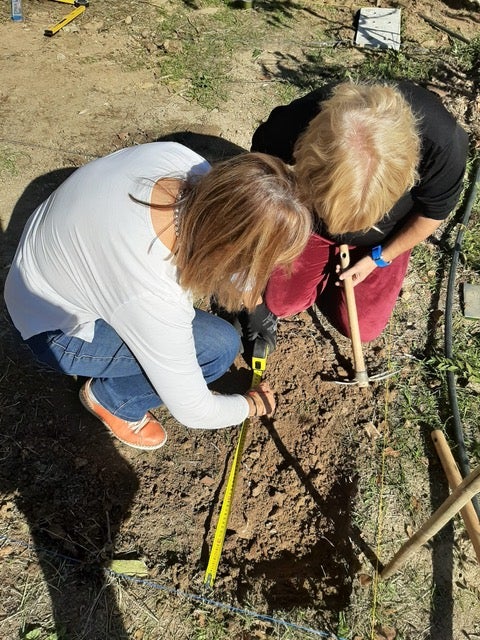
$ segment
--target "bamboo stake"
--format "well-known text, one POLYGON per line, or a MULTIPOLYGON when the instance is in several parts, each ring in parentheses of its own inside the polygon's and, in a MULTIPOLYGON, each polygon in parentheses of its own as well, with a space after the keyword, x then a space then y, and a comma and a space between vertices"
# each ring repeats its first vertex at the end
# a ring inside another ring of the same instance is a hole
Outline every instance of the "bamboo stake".
POLYGON ((417 550, 443 527, 459 511, 469 502, 474 495, 480 491, 480 466, 478 466, 463 480, 443 503, 415 534, 409 539, 385 567, 379 575, 379 579, 386 579, 401 567, 417 550))
MULTIPOLYGON (((440 430, 435 430, 430 433, 446 476, 449 486, 452 492, 462 481, 462 477, 443 432, 440 430)), ((462 517, 474 549, 477 559, 480 565, 480 524, 472 502, 468 502, 460 511, 462 517)))

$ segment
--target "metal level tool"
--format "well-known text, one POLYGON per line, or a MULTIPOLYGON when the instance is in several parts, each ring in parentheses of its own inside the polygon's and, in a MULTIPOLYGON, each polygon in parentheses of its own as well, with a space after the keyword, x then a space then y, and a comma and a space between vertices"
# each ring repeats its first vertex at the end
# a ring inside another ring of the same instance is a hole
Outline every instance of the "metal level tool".
POLYGON ((51 37, 77 17, 82 14, 89 5, 89 0, 53 0, 62 3, 71 5, 75 7, 66 17, 59 22, 45 29, 44 34, 46 36, 51 37))
MULTIPOLYGON (((228 479, 216 529, 213 540, 209 560, 204 579, 204 584, 212 588, 215 579, 222 551, 232 504, 233 496, 246 436, 250 421, 247 417, 242 424, 240 434, 228 479)), ((268 351, 268 345, 266 341, 261 338, 256 338, 254 345, 252 359, 252 367, 253 371, 252 384, 252 388, 256 387, 260 382, 266 367, 268 351)))

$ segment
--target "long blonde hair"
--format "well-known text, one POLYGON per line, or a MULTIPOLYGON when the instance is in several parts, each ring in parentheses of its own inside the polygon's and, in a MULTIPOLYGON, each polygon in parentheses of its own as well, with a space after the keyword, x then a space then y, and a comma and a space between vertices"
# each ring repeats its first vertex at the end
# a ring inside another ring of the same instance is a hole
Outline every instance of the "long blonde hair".
POLYGON ((367 231, 384 217, 403 194, 416 183, 420 150, 420 140, 417 129, 417 120, 410 107, 399 91, 390 86, 378 84, 357 84, 348 81, 335 87, 332 97, 322 103, 320 112, 310 123, 307 129, 297 142, 294 153, 296 170, 303 199, 323 222, 330 234, 367 231))
POLYGON ((275 266, 282 265, 288 267, 303 250, 311 233, 312 217, 308 209, 299 199, 294 172, 279 159, 260 153, 245 153, 214 165, 207 174, 186 185, 186 194, 181 201, 179 238, 174 251, 174 261, 178 268, 180 285, 198 297, 215 297, 220 305, 230 311, 238 310, 243 306, 251 310, 264 290, 269 277, 275 266))

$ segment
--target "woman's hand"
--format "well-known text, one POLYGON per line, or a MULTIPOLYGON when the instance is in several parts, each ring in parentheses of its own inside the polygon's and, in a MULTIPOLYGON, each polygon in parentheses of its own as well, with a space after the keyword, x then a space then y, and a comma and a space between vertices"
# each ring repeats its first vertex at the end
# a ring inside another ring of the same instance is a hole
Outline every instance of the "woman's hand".
POLYGON ((337 286, 341 286, 341 281, 346 278, 351 277, 353 285, 354 286, 366 279, 377 267, 373 259, 367 255, 361 259, 344 271, 340 272, 341 268, 338 264, 337 268, 337 272, 339 275, 339 280, 335 283, 337 286))
POLYGON ((273 392, 267 382, 261 382, 258 386, 248 391, 245 396, 249 405, 249 417, 261 416, 265 415, 269 417, 275 412, 276 404, 273 392))

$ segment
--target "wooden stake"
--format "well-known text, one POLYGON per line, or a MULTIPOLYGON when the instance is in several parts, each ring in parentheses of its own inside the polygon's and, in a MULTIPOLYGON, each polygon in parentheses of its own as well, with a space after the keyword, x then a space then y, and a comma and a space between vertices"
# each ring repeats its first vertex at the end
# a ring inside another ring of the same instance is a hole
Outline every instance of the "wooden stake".
MULTIPOLYGON (((430 433, 446 476, 449 486, 452 492, 462 481, 462 477, 443 432, 440 430, 435 430, 430 433)), ((480 565, 480 524, 472 502, 468 502, 460 511, 462 517, 474 549, 477 559, 480 565)))
POLYGON ((386 579, 401 567, 419 548, 439 531, 455 515, 467 504, 476 493, 480 492, 480 466, 478 466, 461 482, 451 494, 424 524, 403 546, 386 566, 379 575, 379 579, 386 579))

